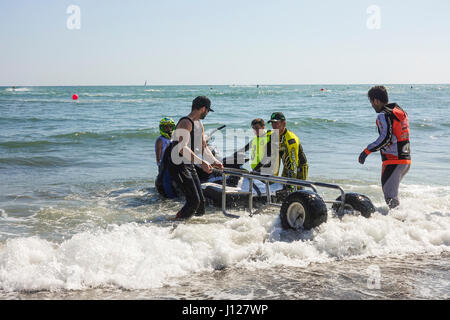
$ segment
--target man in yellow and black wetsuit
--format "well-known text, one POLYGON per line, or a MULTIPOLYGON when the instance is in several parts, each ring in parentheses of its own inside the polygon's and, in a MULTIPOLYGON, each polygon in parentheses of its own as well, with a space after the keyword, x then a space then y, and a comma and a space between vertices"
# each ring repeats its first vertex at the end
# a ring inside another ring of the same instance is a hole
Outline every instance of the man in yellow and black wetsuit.
MULTIPOLYGON (((282 112, 276 112, 271 115, 271 119, 267 122, 271 123, 274 130, 278 130, 279 136, 279 151, 284 167, 282 174, 283 177, 295 178, 303 180, 307 180, 308 168, 307 159, 303 151, 303 149, 299 139, 294 133, 286 128, 286 119, 282 112)), ((274 175, 278 175, 279 169, 279 164, 278 164, 274 173, 274 175)), ((278 162, 280 161, 278 157, 278 162)))

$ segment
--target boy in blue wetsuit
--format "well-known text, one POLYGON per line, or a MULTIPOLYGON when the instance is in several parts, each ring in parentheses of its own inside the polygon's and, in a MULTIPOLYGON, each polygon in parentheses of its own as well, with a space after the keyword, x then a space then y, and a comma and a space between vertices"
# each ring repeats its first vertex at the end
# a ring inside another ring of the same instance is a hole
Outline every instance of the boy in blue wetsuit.
POLYGON ((175 127, 175 123, 173 119, 166 117, 161 120, 159 125, 159 129, 161 134, 162 135, 156 139, 155 146, 156 160, 159 168, 163 154, 166 148, 170 143, 171 141, 172 133, 175 127))
POLYGON ((175 123, 173 119, 166 117, 161 120, 159 126, 161 136, 156 139, 155 145, 155 149, 156 159, 158 166, 158 176, 155 184, 157 189, 159 193, 168 198, 175 198, 177 195, 169 172, 165 169, 165 165, 163 162, 164 152, 169 145, 171 141, 172 134, 175 128, 175 123))

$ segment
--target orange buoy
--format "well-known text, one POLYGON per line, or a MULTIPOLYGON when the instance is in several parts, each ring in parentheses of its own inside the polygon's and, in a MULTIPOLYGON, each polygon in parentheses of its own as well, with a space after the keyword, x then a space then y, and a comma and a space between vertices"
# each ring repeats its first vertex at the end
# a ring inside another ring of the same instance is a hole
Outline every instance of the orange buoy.
POLYGON ((77 94, 73 94, 72 98, 73 100, 77 100, 78 99, 78 95, 77 94))

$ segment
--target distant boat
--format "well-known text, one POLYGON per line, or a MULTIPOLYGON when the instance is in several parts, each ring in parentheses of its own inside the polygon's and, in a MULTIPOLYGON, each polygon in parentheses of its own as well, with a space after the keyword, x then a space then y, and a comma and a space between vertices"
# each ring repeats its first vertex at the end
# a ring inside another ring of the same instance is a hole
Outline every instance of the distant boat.
POLYGON ((147 84, 147 81, 146 79, 144 86, 148 85, 147 84))

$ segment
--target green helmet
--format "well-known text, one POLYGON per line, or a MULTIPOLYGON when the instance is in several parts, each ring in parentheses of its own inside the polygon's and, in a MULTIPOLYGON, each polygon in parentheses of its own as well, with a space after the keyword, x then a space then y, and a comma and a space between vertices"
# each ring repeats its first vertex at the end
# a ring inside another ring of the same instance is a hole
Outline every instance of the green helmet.
POLYGON ((171 137, 172 133, 175 128, 175 123, 173 119, 166 117, 161 120, 159 125, 160 133, 163 136, 169 139, 171 139, 171 137), (166 126, 170 126, 170 131, 166 130, 166 126))

